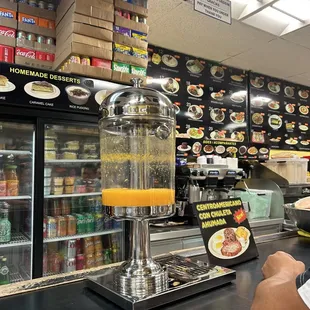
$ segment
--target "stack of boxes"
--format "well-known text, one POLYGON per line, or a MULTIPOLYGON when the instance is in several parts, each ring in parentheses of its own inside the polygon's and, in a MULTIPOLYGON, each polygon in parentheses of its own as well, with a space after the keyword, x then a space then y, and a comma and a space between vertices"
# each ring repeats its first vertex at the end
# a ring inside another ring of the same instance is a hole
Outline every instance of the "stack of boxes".
POLYGON ((129 83, 131 78, 135 76, 145 77, 148 60, 147 45, 148 47, 147 39, 147 35, 149 31, 149 27, 146 23, 146 19, 148 16, 148 9, 140 5, 134 5, 132 0, 115 0, 114 4, 115 8, 114 35, 113 36, 114 41, 113 46, 112 80, 125 83, 129 83))
POLYGON ((67 0, 61 2, 57 10, 56 28, 57 40, 57 44, 56 57, 54 65, 54 69, 60 71, 103 79, 107 80, 111 80, 112 76, 111 66, 112 56, 113 27, 114 15, 114 7, 113 0, 67 0))
POLYGON ((16 43, 17 15, 17 3, 12 3, 7 0, 1 0, 0 3, 0 61, 14 63, 14 54, 15 50, 14 50, 16 43))
POLYGON ((52 65, 55 57, 55 40, 56 36, 55 25, 56 14, 53 6, 48 5, 46 1, 28 1, 28 3, 18 2, 18 12, 17 35, 16 42, 15 63, 45 69, 52 69, 52 65), (40 2, 40 8, 38 5, 40 2))

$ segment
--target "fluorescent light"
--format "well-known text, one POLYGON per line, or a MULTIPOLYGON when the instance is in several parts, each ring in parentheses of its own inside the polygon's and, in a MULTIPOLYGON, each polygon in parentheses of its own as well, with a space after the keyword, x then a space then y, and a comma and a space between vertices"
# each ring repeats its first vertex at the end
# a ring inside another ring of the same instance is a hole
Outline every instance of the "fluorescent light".
POLYGON ((293 22, 296 22, 296 19, 290 16, 275 9, 271 7, 267 7, 267 8, 261 11, 261 14, 265 16, 266 18, 274 20, 281 23, 282 24, 287 24, 287 25, 293 22))
POLYGON ((282 11, 303 21, 309 20, 310 18, 310 0, 281 0, 277 2, 272 6, 282 11))

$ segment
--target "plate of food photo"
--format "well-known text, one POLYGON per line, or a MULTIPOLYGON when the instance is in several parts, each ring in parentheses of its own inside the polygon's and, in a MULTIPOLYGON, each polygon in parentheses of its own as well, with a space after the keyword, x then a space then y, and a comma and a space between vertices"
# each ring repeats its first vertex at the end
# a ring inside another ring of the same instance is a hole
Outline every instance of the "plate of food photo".
POLYGON ((163 80, 161 86, 164 91, 169 94, 174 94, 178 92, 179 90, 179 84, 175 79, 171 78, 166 78, 164 79, 163 80))
POLYGON ((299 90, 298 95, 303 99, 308 99, 309 95, 309 92, 305 90, 299 90))
POLYGON ((286 87, 285 87, 284 91, 286 96, 289 97, 294 97, 295 92, 293 87, 288 86, 286 87))
POLYGON ((196 59, 197 60, 189 60, 186 62, 186 66, 189 71, 195 74, 199 74, 200 73, 204 70, 205 67, 204 66, 200 61, 196 59))
POLYGON ((268 107, 273 110, 278 110, 280 107, 280 105, 278 101, 272 101, 268 103, 268 107))
POLYGON ((193 139, 200 139, 204 137, 204 131, 198 128, 189 128, 187 131, 188 136, 193 139))
POLYGON ((203 149, 205 153, 210 154, 214 152, 214 147, 211 145, 205 145, 203 149))
POLYGON ((203 116, 203 110, 200 106, 196 105, 191 105, 188 109, 188 111, 189 117, 195 120, 198 120, 202 118, 203 116))
POLYGON ((280 83, 276 82, 269 82, 267 86, 268 88, 271 92, 276 94, 280 92, 281 88, 280 87, 280 83))
POLYGON ((285 106, 285 110, 289 113, 291 114, 294 113, 295 109, 295 106, 294 105, 289 103, 290 104, 286 104, 285 106))
POLYGON ((260 113, 254 113, 252 116, 252 120, 254 124, 258 125, 262 125, 264 120, 264 118, 262 114, 260 113))
POLYGON ((204 93, 203 88, 198 85, 190 85, 187 87, 187 91, 191 96, 196 97, 202 97, 204 93))
POLYGON ((220 66, 212 66, 210 70, 211 73, 213 77, 221 79, 222 77, 223 79, 225 72, 224 74, 224 69, 220 66))
POLYGON ((69 101, 76 105, 84 105, 87 103, 89 98, 91 94, 91 92, 87 89, 79 86, 71 85, 72 86, 67 86, 65 90, 66 90, 68 97, 69 101))
POLYGON ((210 133, 210 138, 213 140, 224 140, 226 137, 225 131, 217 130, 215 130, 210 133))
POLYGON ((233 81, 238 82, 243 82, 243 77, 239 75, 232 75, 231 78, 233 81))
POLYGON ((211 97, 215 100, 220 101, 224 99, 224 93, 226 92, 222 91, 218 91, 220 92, 213 92, 211 93, 211 97))
POLYGON ((177 67, 178 63, 178 61, 175 57, 171 55, 170 55, 167 54, 163 55, 161 59, 164 64, 169 67, 173 67, 171 68, 177 67))
POLYGON ((216 257, 220 259, 233 259, 242 255, 248 248, 250 243, 250 239, 251 233, 246 227, 241 226, 237 228, 232 227, 230 228, 225 228, 218 231, 213 234, 209 240, 208 244, 208 248, 211 254, 216 257))
POLYGON ((231 139, 237 142, 243 142, 244 140, 244 135, 240 132, 236 131, 231 134, 231 139))
POLYGON ((309 108, 306 106, 300 106, 299 109, 300 113, 304 115, 310 114, 309 113, 309 108))
POLYGON ((58 87, 46 81, 33 81, 35 82, 30 82, 25 85, 24 88, 25 92, 29 95, 35 98, 48 100, 57 98, 60 94, 60 91, 58 87))
POLYGON ((225 117, 225 112, 218 108, 214 108, 212 109, 211 109, 210 113, 211 119, 215 122, 219 123, 224 121, 225 117))
POLYGON ((243 103, 245 101, 246 97, 246 92, 244 91, 240 91, 233 93, 230 97, 231 100, 236 103, 243 103))
POLYGON ((8 78, 2 75, 0 75, 0 92, 10 92, 16 89, 16 87, 13 83, 8 80, 8 78))
POLYGON ((234 123, 235 123, 239 124, 244 122, 245 120, 245 113, 243 112, 234 112, 230 114, 230 120, 234 123))
POLYGON ((192 152, 195 154, 199 154, 201 152, 202 148, 202 144, 199 142, 195 142, 192 147, 192 152))
POLYGON ((259 88, 262 88, 264 85, 264 79, 263 79, 259 77, 255 77, 255 79, 251 79, 250 82, 253 87, 261 89, 259 88))

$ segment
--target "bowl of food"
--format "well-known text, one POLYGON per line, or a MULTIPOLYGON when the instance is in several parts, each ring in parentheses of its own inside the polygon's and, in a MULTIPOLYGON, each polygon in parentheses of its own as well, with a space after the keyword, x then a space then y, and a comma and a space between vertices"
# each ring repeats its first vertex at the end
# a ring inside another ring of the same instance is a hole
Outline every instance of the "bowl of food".
POLYGON ((89 98, 91 94, 91 92, 87 89, 79 86, 71 85, 72 86, 67 86, 65 90, 66 90, 68 97, 69 101, 76 105, 85 105, 88 101, 89 98))
POLYGON ((306 198, 301 199, 294 203, 290 204, 285 204, 284 207, 286 213, 289 218, 298 228, 308 232, 310 232, 310 197, 306 197, 306 198))

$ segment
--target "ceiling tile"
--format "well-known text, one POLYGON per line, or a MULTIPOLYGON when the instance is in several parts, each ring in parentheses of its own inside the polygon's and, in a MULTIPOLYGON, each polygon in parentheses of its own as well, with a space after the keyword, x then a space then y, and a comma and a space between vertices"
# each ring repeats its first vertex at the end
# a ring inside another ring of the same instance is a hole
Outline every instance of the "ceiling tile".
POLYGON ((148 25, 152 25, 155 22, 160 18, 162 18, 168 13, 172 10, 179 5, 183 3, 183 1, 181 0, 149 0, 148 3, 149 14, 148 21, 148 25))

